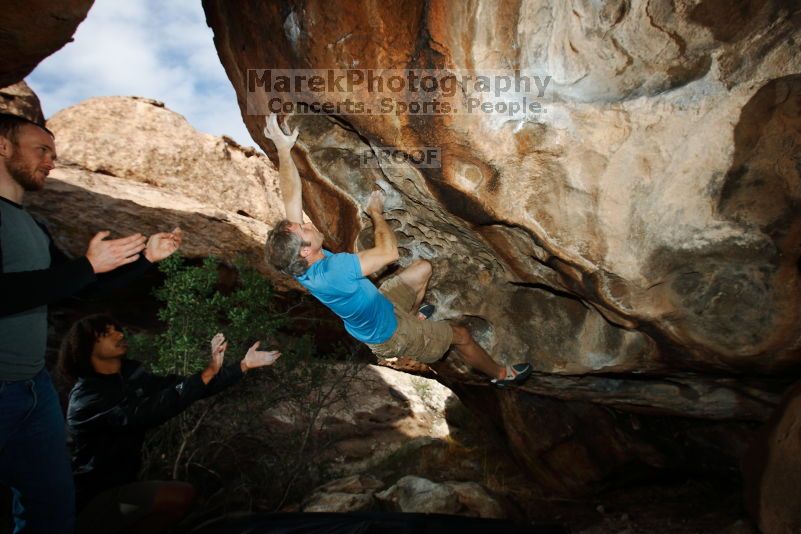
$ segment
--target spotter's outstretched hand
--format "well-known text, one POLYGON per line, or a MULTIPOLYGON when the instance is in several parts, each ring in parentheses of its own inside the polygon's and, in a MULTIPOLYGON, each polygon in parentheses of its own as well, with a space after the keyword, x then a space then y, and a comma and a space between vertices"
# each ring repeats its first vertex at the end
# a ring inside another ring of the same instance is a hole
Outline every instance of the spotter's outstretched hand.
POLYGON ((177 227, 171 232, 163 232, 154 234, 148 239, 145 254, 146 259, 152 263, 160 261, 173 254, 181 245, 183 235, 181 228, 177 227))
POLYGON ((211 357, 207 369, 211 370, 216 375, 222 367, 225 351, 227 348, 227 341, 222 333, 218 333, 211 339, 211 357))
POLYGON ((241 364, 242 371, 245 372, 248 370, 260 367, 273 365, 282 354, 278 351, 261 351, 257 350, 261 342, 257 341, 251 346, 241 364))
POLYGON ((145 237, 140 234, 134 234, 120 239, 106 240, 110 233, 109 231, 100 231, 92 238, 87 249, 86 256, 96 274, 108 272, 126 264, 136 261, 145 246, 145 237))

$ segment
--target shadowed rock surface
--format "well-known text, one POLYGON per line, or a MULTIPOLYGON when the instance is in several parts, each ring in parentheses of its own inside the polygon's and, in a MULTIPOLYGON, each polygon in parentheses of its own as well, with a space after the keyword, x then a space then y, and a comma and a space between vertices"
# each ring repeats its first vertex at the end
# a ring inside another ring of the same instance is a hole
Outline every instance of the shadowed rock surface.
POLYGON ((92 236, 102 230, 111 230, 116 238, 139 232, 147 235, 181 226, 187 237, 181 248, 183 255, 192 258, 203 258, 211 254, 229 262, 240 256, 246 258, 251 265, 260 266, 263 244, 270 227, 262 222, 155 187, 89 171, 79 166, 60 163, 59 167, 50 173, 46 189, 25 196, 25 204, 34 215, 48 226, 61 249, 74 256, 83 255, 92 236))
MULTIPOLYGON (((450 433, 449 425, 446 419, 446 406, 453 393, 435 380, 397 371, 380 366, 366 365, 355 374, 342 382, 345 392, 342 398, 320 410, 318 416, 325 426, 325 436, 329 443, 320 460, 330 460, 329 472, 338 475, 352 475, 368 472, 417 439, 421 447, 434 441, 447 439, 450 433)), ((290 402, 280 403, 262 416, 265 426, 278 432, 301 433, 304 429, 304 414, 292 411, 298 407, 290 402)), ((348 366, 336 365, 342 376, 348 366)))
POLYGON ((756 521, 761 531, 766 533, 787 534, 801 531, 801 502, 798 498, 797 489, 801 483, 801 384, 797 384, 786 395, 781 405, 769 422, 755 437, 743 459, 743 476, 746 484, 745 501, 750 514, 756 521))
POLYGON ((23 2, 5 2, 0 20, 0 87, 21 81, 45 58, 58 50, 70 41, 78 26, 84 20, 94 0, 62 0, 55 2, 51 0, 28 0, 23 2))
MULTIPOLYGON (((335 252, 369 247, 372 229, 359 207, 377 185, 388 192, 388 217, 399 239, 402 266, 422 257, 435 265, 429 298, 437 307, 437 320, 463 317, 478 339, 498 361, 529 360, 540 373, 521 389, 496 395, 452 357, 432 366, 474 411, 487 413, 504 430, 515 453, 536 477, 560 493, 582 492, 691 458, 670 442, 677 425, 687 437, 700 433, 692 418, 739 422, 717 428, 719 436, 699 445, 708 458, 737 462, 753 421, 764 421, 801 362, 801 287, 799 265, 801 238, 801 172, 796 155, 801 144, 801 55, 801 9, 795 2, 760 0, 737 2, 550 2, 546 1, 404 2, 239 2, 204 0, 207 18, 251 135, 268 154, 274 148, 262 133, 267 95, 256 88, 248 95, 247 69, 437 69, 478 74, 517 70, 551 77, 543 103, 548 113, 515 117, 477 112, 433 115, 360 113, 295 116, 289 122, 302 130, 294 156, 304 181, 304 206, 335 252), (408 154, 416 147, 441 148, 441 168, 420 169, 386 160, 379 147, 391 147, 408 154), (630 415, 679 415, 675 420, 630 415), (360 165, 366 152, 378 165, 360 165)), ((341 94, 307 92, 284 93, 286 102, 334 102, 341 94)), ((361 87, 346 96, 375 111, 384 95, 361 87)), ((464 84, 453 100, 464 108, 469 97, 491 98, 464 84)), ((512 101, 543 96, 533 87, 503 95, 512 101)), ((408 105, 416 96, 408 92, 391 96, 408 105)))

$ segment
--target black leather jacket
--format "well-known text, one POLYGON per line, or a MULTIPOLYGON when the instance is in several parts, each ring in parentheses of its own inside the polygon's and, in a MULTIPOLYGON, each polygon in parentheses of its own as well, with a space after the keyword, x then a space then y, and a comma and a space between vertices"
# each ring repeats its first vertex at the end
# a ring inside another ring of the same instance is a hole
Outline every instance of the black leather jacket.
POLYGON ((120 373, 111 375, 93 374, 80 378, 70 393, 67 415, 67 427, 73 451, 73 468, 79 509, 99 493, 108 489, 136 481, 141 464, 141 449, 146 431, 179 414, 197 400, 213 395, 241 379, 243 374, 238 363, 226 366, 207 384, 203 384, 199 373, 186 377, 174 375, 160 376, 147 372, 137 360, 123 360, 120 373))

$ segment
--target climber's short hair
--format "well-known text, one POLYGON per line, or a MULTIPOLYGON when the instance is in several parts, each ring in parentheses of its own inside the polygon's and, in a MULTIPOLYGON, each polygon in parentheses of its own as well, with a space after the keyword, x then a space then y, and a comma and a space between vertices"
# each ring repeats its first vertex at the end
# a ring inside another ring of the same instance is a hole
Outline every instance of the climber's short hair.
POLYGON ((52 131, 46 128, 44 125, 24 117, 7 113, 0 113, 0 136, 4 137, 16 145, 19 131, 24 125, 29 124, 35 126, 48 133, 51 137, 55 137, 52 131))
POLYGON ((276 224, 272 230, 268 233, 265 245, 265 255, 267 262, 280 271, 291 276, 301 276, 308 270, 309 266, 305 258, 300 256, 300 251, 303 246, 311 246, 310 242, 303 241, 299 235, 291 231, 290 226, 294 223, 284 218, 276 224))

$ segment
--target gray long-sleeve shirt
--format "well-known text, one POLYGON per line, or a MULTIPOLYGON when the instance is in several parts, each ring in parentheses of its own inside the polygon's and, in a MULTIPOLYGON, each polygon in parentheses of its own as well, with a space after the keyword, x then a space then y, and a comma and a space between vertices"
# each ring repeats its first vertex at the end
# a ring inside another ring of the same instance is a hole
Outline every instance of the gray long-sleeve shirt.
POLYGON ((150 263, 142 255, 137 262, 108 274, 96 277, 87 257, 70 260, 54 246, 52 240, 44 228, 40 226, 22 206, 0 196, 0 380, 24 380, 32 378, 44 367, 47 336, 47 305, 77 293, 91 284, 101 290, 119 286, 148 267, 150 263))

